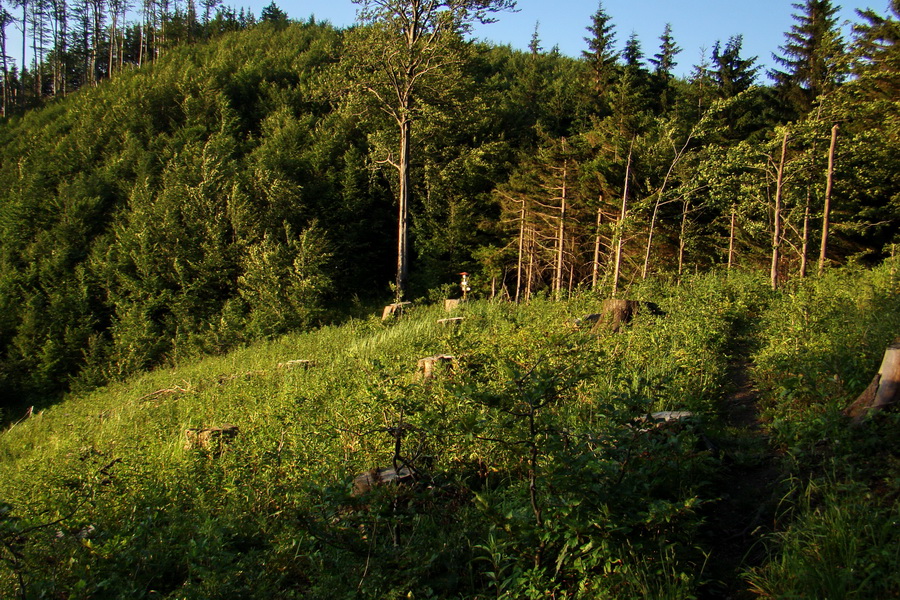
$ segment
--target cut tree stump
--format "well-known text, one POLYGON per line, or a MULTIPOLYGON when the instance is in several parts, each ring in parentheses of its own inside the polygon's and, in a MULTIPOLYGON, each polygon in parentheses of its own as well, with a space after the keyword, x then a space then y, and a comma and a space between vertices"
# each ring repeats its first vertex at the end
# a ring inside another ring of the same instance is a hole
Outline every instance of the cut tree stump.
POLYGON ((444 304, 444 308, 446 312, 451 312, 456 309, 460 307, 460 305, 465 301, 462 299, 445 299, 444 304))
POLYGON ((218 427, 186 429, 185 432, 186 441, 184 447, 185 450, 197 450, 212 451, 215 455, 220 455, 224 452, 225 444, 237 436, 239 429, 237 426, 230 424, 224 424, 218 427))
POLYGON ((388 305, 384 307, 382 318, 383 321, 393 316, 401 316, 405 307, 411 304, 411 302, 396 302, 388 305))
POLYGON ((603 328, 615 332, 620 331, 621 327, 630 323, 634 316, 640 312, 645 311, 655 315, 665 315, 657 304, 650 302, 616 299, 607 299, 603 301, 600 316, 595 322, 591 332, 597 332, 603 328))
POLYGON ((355 477, 353 483, 351 495, 357 497, 362 495, 370 491, 375 487, 386 484, 398 484, 403 483, 412 479, 413 475, 412 471, 407 467, 401 467, 399 471, 392 468, 374 468, 355 477))
POLYGON ((456 363, 455 357, 451 355, 440 354, 429 357, 426 357, 418 360, 417 364, 417 368, 423 371, 423 377, 425 380, 434 378, 434 369, 436 364, 447 362, 453 365, 456 363))
POLYGON ((845 415, 852 418, 854 424, 860 424, 866 416, 879 411, 897 402, 900 392, 900 338, 886 349, 881 366, 868 387, 851 405, 844 410, 845 415))

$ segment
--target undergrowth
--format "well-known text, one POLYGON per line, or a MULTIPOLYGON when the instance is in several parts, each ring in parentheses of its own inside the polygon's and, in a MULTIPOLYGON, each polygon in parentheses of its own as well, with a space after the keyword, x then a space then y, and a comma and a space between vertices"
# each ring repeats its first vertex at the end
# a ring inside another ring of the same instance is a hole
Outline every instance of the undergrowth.
MULTIPOLYGON (((526 305, 473 301, 459 309, 460 325, 440 325, 437 320, 447 316, 439 306, 416 306, 400 318, 384 323, 374 317, 260 344, 172 370, 158 370, 87 394, 75 395, 0 434, 0 596, 18 598, 693 598, 702 586, 709 557, 701 510, 720 495, 715 483, 724 458, 709 442, 727 389, 730 342, 746 319, 779 314, 788 295, 773 296, 755 276, 734 274, 697 276, 677 286, 651 282, 633 290, 634 298, 656 302, 665 315, 640 314, 621 332, 575 324, 575 319, 600 310, 600 300, 588 294, 561 303, 539 298, 526 305), (416 472, 411 480, 361 491, 353 478, 376 467, 416 472), (234 439, 186 449, 185 430, 226 424, 240 428, 234 439), (451 355, 426 380, 416 361, 437 354, 451 355), (665 424, 646 419, 655 411, 690 411, 695 416, 665 424)), ((801 364, 777 357, 770 343, 758 352, 757 369, 768 390, 778 389, 779 364, 801 364)), ((816 518, 801 503, 806 486, 786 501, 785 522, 797 527, 816 518)), ((777 595, 777 570, 755 573, 754 590, 777 595)), ((776 560, 789 561, 793 528, 783 532, 776 560)), ((889 493, 870 482, 858 490, 864 507, 868 493, 889 493)), ((880 290, 879 271, 857 273, 880 290)), ((847 369, 840 380, 853 394, 847 369)), ((852 523, 868 513, 859 511, 845 518, 852 523)), ((867 347, 874 361, 878 340, 867 347)))

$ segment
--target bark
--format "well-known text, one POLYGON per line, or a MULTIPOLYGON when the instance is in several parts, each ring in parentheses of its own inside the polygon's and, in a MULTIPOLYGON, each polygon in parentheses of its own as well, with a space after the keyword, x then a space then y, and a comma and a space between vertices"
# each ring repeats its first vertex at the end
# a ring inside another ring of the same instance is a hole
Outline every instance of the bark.
POLYGON ((522 209, 520 215, 519 248, 518 246, 517 276, 515 302, 518 303, 520 299, 520 295, 522 287, 522 277, 525 236, 526 229, 525 225, 526 221, 526 205, 524 197, 522 200, 522 209))
POLYGON ((801 279, 806 277, 808 257, 809 233, 810 207, 811 191, 808 187, 804 216, 802 233, 801 256, 801 262, 799 275, 801 279))
POLYGON ((567 205, 567 172, 568 162, 564 161, 562 176, 562 183, 560 201, 560 212, 557 236, 557 250, 556 265, 553 291, 555 296, 559 296, 562 288, 564 261, 564 254, 565 232, 567 205))
POLYGON ((410 190, 409 181, 409 155, 411 136, 411 120, 404 119, 399 123, 400 129, 400 158, 397 166, 399 177, 398 212, 398 247, 396 289, 397 302, 402 299, 406 286, 408 270, 408 207, 410 190))
POLYGON ((603 198, 601 194, 599 198, 599 204, 597 212, 597 217, 595 238, 592 273, 592 289, 596 289, 599 276, 599 264, 601 240, 600 235, 600 230, 602 223, 602 206, 603 198))
POLYGON ((625 179, 623 189, 622 203, 620 215, 616 227, 615 261, 614 266, 612 293, 614 297, 618 290, 618 283, 621 270, 622 246, 622 242, 624 223, 627 213, 627 203, 631 164, 634 141, 633 137, 630 147, 626 165, 625 179))
POLYGON ((734 249, 735 231, 736 211, 736 207, 733 206, 731 213, 729 237, 728 262, 727 269, 731 270, 734 260, 734 249))
POLYGON ((774 227, 772 247, 772 260, 770 277, 772 289, 777 290, 779 282, 778 275, 778 270, 780 259, 780 248, 782 232, 781 226, 782 193, 784 169, 786 156, 788 137, 788 131, 786 130, 784 135, 781 153, 781 157, 777 173, 776 194, 774 216, 774 227))
POLYGON ((867 389, 845 410, 844 414, 852 418, 854 423, 858 424, 867 416, 897 402, 900 397, 900 338, 886 349, 881 366, 867 389))
POLYGON ((678 266, 678 273, 679 277, 682 275, 684 258, 685 242, 686 225, 689 208, 689 200, 685 199, 681 223, 679 239, 678 266))
POLYGON ((827 180, 824 204, 822 232, 818 271, 820 275, 823 273, 827 255, 827 249, 830 221, 831 199, 833 183, 834 165, 834 160, 839 126, 835 124, 832 129, 830 146, 829 150, 827 180))

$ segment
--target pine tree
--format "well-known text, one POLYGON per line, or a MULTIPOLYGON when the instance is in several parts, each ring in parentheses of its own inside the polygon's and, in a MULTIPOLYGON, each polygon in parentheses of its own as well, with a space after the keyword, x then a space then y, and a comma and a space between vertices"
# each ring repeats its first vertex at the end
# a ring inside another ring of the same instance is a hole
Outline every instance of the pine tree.
POLYGON ((604 10, 600 1, 597 10, 592 17, 592 24, 585 29, 591 33, 591 37, 584 38, 588 46, 588 50, 582 52, 583 57, 589 66, 592 80, 592 91, 596 97, 603 97, 608 91, 615 73, 619 53, 614 50, 615 40, 615 32, 609 16, 604 10))
POLYGON ((884 18, 870 9, 863 11, 856 11, 865 22, 854 26, 855 39, 853 48, 855 73, 860 76, 860 80, 869 94, 889 100, 896 99, 900 93, 900 28, 900 0, 891 0, 890 9, 891 14, 884 18))
POLYGON ((672 72, 677 64, 675 58, 681 51, 673 39, 671 24, 667 22, 663 33, 660 37, 660 51, 648 60, 654 67, 654 82, 659 101, 659 108, 661 112, 666 112, 674 103, 674 91, 671 86, 672 72))
POLYGON ((625 44, 622 56, 626 67, 634 70, 639 69, 643 69, 643 65, 642 60, 644 56, 639 38, 637 36, 636 32, 632 32, 625 44))
POLYGON ((754 65, 756 57, 745 59, 740 56, 743 39, 742 35, 730 37, 723 50, 719 41, 715 43, 712 53, 713 71, 713 80, 718 89, 718 93, 721 98, 731 98, 748 89, 754 84, 759 67, 754 65))
POLYGON ((779 48, 783 56, 773 54, 774 59, 785 70, 773 70, 769 73, 782 93, 800 113, 808 112, 819 97, 833 91, 846 76, 846 67, 844 43, 837 25, 837 12, 840 8, 831 4, 831 0, 805 0, 804 4, 796 3, 792 5, 799 12, 792 15, 796 23, 785 35, 787 43, 779 48))

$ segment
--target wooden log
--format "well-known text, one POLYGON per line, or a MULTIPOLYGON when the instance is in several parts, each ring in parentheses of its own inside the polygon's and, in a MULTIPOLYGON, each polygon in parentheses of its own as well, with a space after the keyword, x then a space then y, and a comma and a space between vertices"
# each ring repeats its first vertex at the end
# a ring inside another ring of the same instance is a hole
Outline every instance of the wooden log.
POLYGON ((314 362, 310 360, 304 359, 297 359, 284 362, 277 365, 279 369, 292 369, 299 368, 308 369, 314 366, 314 362))
POLYGON ((451 355, 440 354, 429 357, 426 357, 418 360, 417 364, 417 368, 423 371, 423 379, 433 379, 435 365, 444 362, 448 362, 452 365, 456 363, 455 357, 451 355))
POLYGON ((881 410, 897 402, 900 392, 900 340, 897 340, 886 349, 880 368, 867 388, 853 403, 844 410, 844 414, 853 419, 854 424, 858 424, 863 421, 865 417, 881 410))
POLYGON ((403 309, 407 306, 411 304, 411 302, 397 302, 385 306, 383 311, 382 318, 383 321, 393 316, 398 316, 402 315, 403 309))
POLYGON ((213 451, 217 455, 221 455, 224 450, 224 444, 237 436, 239 429, 237 426, 230 424, 225 424, 215 427, 186 429, 185 432, 186 441, 184 447, 185 450, 196 450, 213 451))
POLYGON ((451 317, 453 318, 438 319, 436 323, 443 325, 456 325, 461 323, 464 319, 464 317, 451 317))

